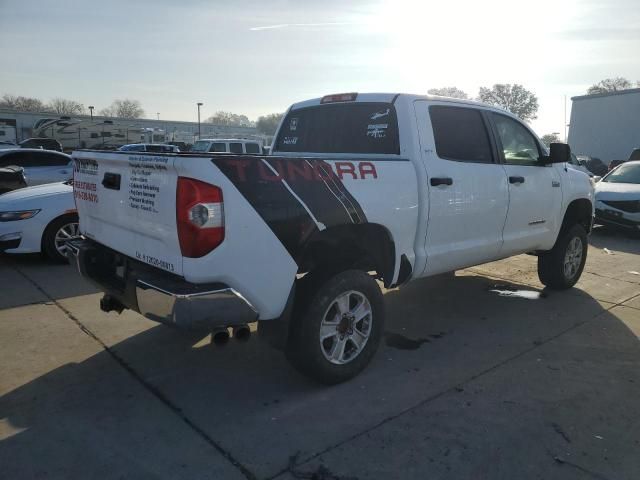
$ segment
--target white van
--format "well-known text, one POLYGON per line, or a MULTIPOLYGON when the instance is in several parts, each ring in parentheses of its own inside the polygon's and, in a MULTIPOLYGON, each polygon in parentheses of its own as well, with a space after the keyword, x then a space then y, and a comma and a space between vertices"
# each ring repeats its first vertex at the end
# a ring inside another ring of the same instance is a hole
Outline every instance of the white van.
POLYGON ((189 153, 206 152, 226 153, 239 154, 263 154, 261 142, 256 140, 238 139, 202 139, 195 142, 189 153))

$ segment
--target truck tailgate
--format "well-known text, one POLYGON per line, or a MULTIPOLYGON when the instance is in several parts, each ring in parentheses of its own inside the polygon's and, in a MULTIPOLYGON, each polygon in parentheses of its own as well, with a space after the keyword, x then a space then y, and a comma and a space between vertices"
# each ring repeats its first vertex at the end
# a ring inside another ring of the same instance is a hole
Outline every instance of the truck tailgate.
POLYGON ((109 152, 79 151, 73 153, 74 163, 74 194, 80 220, 80 229, 82 234, 128 256, 178 275, 182 274, 182 258, 177 231, 175 208, 177 181, 177 173, 174 166, 174 157, 165 155, 127 152, 109 152))

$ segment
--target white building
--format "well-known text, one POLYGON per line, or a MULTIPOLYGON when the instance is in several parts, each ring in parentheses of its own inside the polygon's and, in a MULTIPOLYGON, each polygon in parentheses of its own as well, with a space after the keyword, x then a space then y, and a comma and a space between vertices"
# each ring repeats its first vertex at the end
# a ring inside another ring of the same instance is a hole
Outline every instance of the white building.
POLYGON ((634 148, 640 147, 640 88, 603 94, 589 95, 573 97, 568 142, 573 152, 599 158, 607 164, 612 160, 626 160, 634 148))

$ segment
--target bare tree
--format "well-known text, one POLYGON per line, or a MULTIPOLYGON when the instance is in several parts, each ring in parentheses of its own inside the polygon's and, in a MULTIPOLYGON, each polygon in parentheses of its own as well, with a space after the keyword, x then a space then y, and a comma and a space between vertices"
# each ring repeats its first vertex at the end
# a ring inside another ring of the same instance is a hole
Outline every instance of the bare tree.
POLYGON ((239 114, 235 114, 231 112, 221 111, 217 111, 214 115, 206 119, 205 122, 212 123, 217 125, 230 126, 235 126, 250 127, 254 126, 254 122, 253 122, 245 115, 239 114))
POLYGON ((593 85, 587 90, 587 94, 591 95, 596 94, 609 93, 632 88, 631 82, 625 78, 621 77, 614 77, 605 79, 593 85))
POLYGON ((62 115, 77 115, 82 114, 86 111, 84 105, 78 102, 71 100, 60 98, 54 98, 48 105, 48 109, 55 113, 62 115))
POLYGON ((434 95, 448 97, 462 99, 467 99, 469 98, 466 92, 456 87, 444 87, 440 88, 433 88, 428 90, 427 93, 431 95, 434 95))
POLYGON ((504 108, 526 121, 537 119, 538 103, 537 97, 531 92, 525 89, 522 85, 516 84, 496 84, 490 88, 480 87, 478 98, 482 102, 504 108))
POLYGON ((258 131, 266 135, 274 135, 277 128, 282 118, 283 113, 274 113, 258 117, 256 123, 256 127, 258 131))
POLYGON ((545 146, 549 147, 551 143, 559 143, 562 141, 557 133, 550 133, 542 136, 541 139, 545 146))
POLYGON ((0 101, 0 108, 4 108, 27 112, 47 112, 48 110, 46 105, 40 100, 36 98, 5 94, 0 101))
POLYGON ((144 115, 144 111, 139 101, 130 99, 116 99, 110 106, 100 110, 100 114, 104 116, 123 118, 140 118, 144 115))

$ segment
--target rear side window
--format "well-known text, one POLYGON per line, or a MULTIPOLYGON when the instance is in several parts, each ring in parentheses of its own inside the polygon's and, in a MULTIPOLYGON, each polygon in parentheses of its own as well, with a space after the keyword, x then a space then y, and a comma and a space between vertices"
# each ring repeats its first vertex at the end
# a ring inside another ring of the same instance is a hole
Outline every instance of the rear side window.
POLYGON ((429 111, 434 135, 436 150, 438 157, 450 160, 485 163, 493 163, 493 157, 487 131, 481 113, 477 109, 443 106, 430 106, 429 111))
POLYGON ((40 161, 42 166, 64 166, 68 165, 70 161, 69 157, 62 155, 46 152, 41 153, 37 151, 36 156, 41 156, 40 161))
POLYGON ((329 104, 299 109, 290 111, 284 120, 276 141, 276 150, 287 152, 333 153, 368 154, 399 154, 400 150, 396 110, 392 104, 380 102, 363 102, 359 103, 351 103, 329 104))
POLYGON ((224 143, 218 142, 214 142, 209 149, 209 152, 226 152, 226 144, 224 143))
POLYGON ((259 154, 260 152, 260 148, 258 144, 256 143, 248 143, 246 144, 245 145, 246 153, 249 154, 259 154))
POLYGON ((34 167, 43 166, 34 155, 34 152, 14 152, 0 157, 0 167, 4 167, 14 165, 27 168, 30 167, 34 167))
POLYGON ((243 154, 242 143, 237 143, 233 142, 235 143, 229 143, 229 151, 234 154, 243 154))

